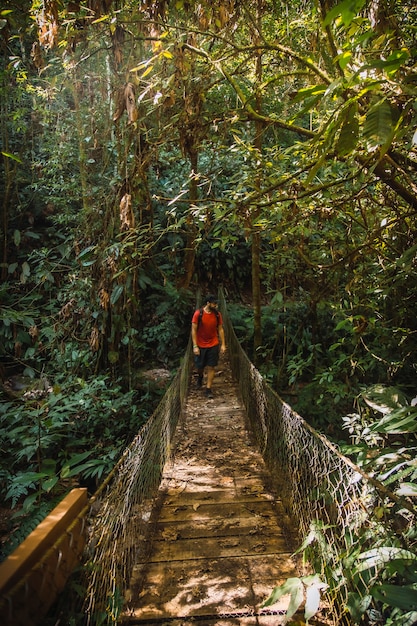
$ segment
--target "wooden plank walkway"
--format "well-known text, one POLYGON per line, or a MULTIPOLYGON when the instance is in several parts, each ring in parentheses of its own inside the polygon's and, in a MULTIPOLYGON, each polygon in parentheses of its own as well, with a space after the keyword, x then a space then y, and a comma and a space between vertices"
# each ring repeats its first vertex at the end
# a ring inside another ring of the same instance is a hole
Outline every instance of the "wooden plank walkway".
POLYGON ((150 552, 143 561, 135 565, 130 585, 128 610, 123 617, 123 624, 171 624, 185 626, 195 624, 228 626, 233 624, 274 626, 284 623, 283 614, 289 600, 288 596, 270 610, 259 608, 274 586, 297 574, 283 529, 284 513, 280 502, 267 487, 268 477, 262 457, 257 451, 245 426, 245 411, 238 399, 237 388, 231 377, 227 361, 223 359, 213 385, 214 399, 206 399, 203 390, 191 389, 187 402, 184 420, 178 427, 175 446, 175 457, 165 468, 152 526, 152 537, 145 539, 150 552))

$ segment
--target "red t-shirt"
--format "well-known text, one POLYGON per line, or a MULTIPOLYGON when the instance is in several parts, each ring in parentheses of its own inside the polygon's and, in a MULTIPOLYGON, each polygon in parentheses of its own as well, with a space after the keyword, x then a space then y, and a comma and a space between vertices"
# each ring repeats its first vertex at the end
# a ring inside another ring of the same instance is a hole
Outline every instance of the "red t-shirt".
POLYGON ((219 319, 217 324, 217 316, 214 312, 208 313, 203 309, 203 314, 200 323, 199 322, 200 310, 198 309, 193 313, 192 323, 197 324, 198 325, 197 332, 197 342, 200 348, 207 348, 215 346, 219 343, 218 332, 218 323, 220 327, 223 323, 221 313, 218 312, 219 319))

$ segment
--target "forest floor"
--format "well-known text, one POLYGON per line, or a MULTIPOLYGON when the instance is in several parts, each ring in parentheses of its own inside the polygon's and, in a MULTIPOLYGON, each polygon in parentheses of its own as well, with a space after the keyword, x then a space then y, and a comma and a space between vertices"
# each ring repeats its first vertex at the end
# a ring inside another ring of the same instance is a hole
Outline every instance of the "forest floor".
POLYGON ((135 565, 129 591, 130 602, 122 621, 131 624, 171 624, 183 626, 197 622, 203 625, 276 625, 285 623, 285 611, 289 602, 289 595, 272 607, 261 607, 277 584, 300 574, 292 554, 291 529, 278 495, 272 492, 270 476, 246 426, 246 413, 238 397, 237 386, 232 378, 227 358, 222 356, 213 385, 214 399, 207 399, 204 387, 198 390, 193 379, 183 418, 177 429, 173 458, 165 467, 152 527, 152 535, 148 539, 148 557, 135 565))

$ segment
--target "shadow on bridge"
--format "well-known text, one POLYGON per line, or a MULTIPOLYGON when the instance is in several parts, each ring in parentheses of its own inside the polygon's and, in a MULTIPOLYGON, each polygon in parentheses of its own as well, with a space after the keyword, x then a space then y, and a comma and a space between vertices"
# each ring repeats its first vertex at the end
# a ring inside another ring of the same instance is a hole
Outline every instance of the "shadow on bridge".
POLYGON ((360 622, 366 607, 382 616, 381 604, 372 599, 370 589, 378 573, 374 556, 407 547, 406 534, 396 530, 416 527, 415 508, 347 459, 333 443, 316 431, 271 388, 245 354, 235 334, 222 295, 221 306, 227 340, 229 361, 220 362, 222 371, 215 380, 215 399, 210 401, 190 383, 193 364, 191 342, 177 372, 154 414, 143 426, 90 502, 89 537, 82 570, 85 593, 82 610, 87 625, 111 623, 187 625, 196 622, 203 624, 284 624, 285 605, 273 605, 274 614, 260 607, 275 585, 298 574, 291 558, 290 536, 296 537, 297 547, 303 545, 303 556, 322 589, 320 619, 333 626, 344 626, 360 622), (390 514, 381 524, 380 510, 390 514), (293 524, 284 524, 286 512, 293 524))
POLYGON ((121 621, 132 624, 173 623, 185 625, 197 622, 201 624, 281 624, 289 600, 286 596, 270 610, 261 608, 261 604, 269 595, 274 586, 297 574, 291 554, 290 538, 282 504, 272 490, 267 470, 247 427, 247 420, 227 358, 222 357, 214 385, 215 399, 207 399, 202 390, 191 387, 174 442, 174 453, 164 470, 150 528, 150 536, 143 538, 149 550, 139 550, 143 560, 134 565, 126 609, 121 621))
MULTIPOLYGON (((248 358, 234 332, 222 294, 221 303, 229 356, 219 364, 221 369, 215 381, 215 399, 209 400, 191 384, 193 363, 191 340, 177 371, 153 415, 147 420, 73 524, 81 523, 82 542, 86 541, 82 564, 62 601, 58 602, 45 624, 75 623, 87 626, 124 623, 133 624, 217 625, 284 624, 286 603, 272 605, 273 611, 261 607, 274 586, 292 577, 293 608, 305 605, 305 614, 314 615, 332 626, 372 623, 385 624, 384 602, 373 596, 385 564, 399 556, 416 561, 409 549, 409 537, 413 543, 417 518, 415 506, 409 499, 395 493, 342 454, 335 444, 319 433, 278 396, 248 358), (315 576, 297 579, 296 563, 291 559, 292 535, 315 576)), ((51 576, 44 574, 42 559, 33 584, 23 577, 2 601, 2 617, 12 626, 40 623, 46 608, 33 609, 44 592, 52 590, 51 576), (30 619, 17 620, 21 606, 30 619)), ((73 526, 69 526, 43 557, 53 564, 54 581, 67 570, 69 552, 60 546, 74 547, 73 526)))

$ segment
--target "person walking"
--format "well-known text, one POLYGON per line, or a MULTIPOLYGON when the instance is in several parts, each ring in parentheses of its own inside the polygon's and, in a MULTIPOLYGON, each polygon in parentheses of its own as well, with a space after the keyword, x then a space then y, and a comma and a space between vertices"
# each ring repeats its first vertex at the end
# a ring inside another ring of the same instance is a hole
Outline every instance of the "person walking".
POLYGON ((213 398, 212 385, 215 375, 215 369, 218 363, 220 353, 225 353, 226 347, 222 316, 220 312, 217 310, 218 304, 217 298, 210 293, 206 298, 206 303, 202 308, 195 311, 192 318, 191 333, 193 348, 194 360, 198 375, 197 385, 200 389, 202 386, 204 370, 206 368, 207 376, 206 397, 213 398))

